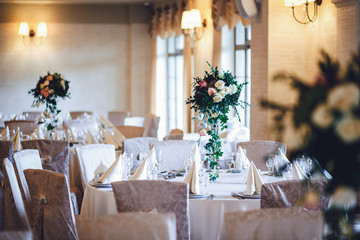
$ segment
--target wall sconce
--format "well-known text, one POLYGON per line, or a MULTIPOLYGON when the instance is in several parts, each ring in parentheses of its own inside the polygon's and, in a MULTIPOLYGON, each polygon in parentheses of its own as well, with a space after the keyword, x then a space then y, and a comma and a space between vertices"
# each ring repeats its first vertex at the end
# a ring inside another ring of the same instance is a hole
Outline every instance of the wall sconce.
POLYGON ((43 40, 47 35, 47 27, 45 22, 39 22, 37 27, 37 31, 35 33, 35 31, 32 27, 30 30, 27 22, 21 22, 20 24, 19 31, 19 35, 23 37, 23 42, 25 45, 29 45, 33 40, 35 38, 39 38, 40 40, 40 44, 44 43, 43 42, 43 40))
POLYGON ((184 31, 185 34, 193 34, 193 35, 196 40, 201 38, 205 27, 206 27, 206 20, 205 18, 202 22, 200 11, 197 9, 191 9, 191 10, 183 12, 182 17, 181 23, 181 27, 184 31))
POLYGON ((291 7, 292 9, 292 14, 294 18, 298 23, 305 24, 312 22, 315 22, 318 16, 319 8, 317 8, 321 5, 322 1, 323 0, 284 0, 285 2, 285 6, 291 7), (298 6, 303 5, 301 4, 305 4, 305 15, 307 19, 306 21, 300 21, 296 16, 295 11, 295 7, 298 6), (310 17, 309 10, 309 5, 312 1, 314 4, 313 11, 313 15, 314 16, 310 17))

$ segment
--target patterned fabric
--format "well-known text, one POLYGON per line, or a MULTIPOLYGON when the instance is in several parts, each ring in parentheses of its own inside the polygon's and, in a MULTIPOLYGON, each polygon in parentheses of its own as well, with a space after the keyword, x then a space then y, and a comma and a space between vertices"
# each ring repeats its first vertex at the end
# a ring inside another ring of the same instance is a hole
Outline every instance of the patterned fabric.
POLYGON ((138 138, 125 139, 124 144, 124 152, 131 153, 132 153, 134 158, 133 161, 133 166, 132 171, 137 169, 137 168, 141 163, 139 160, 139 154, 142 153, 148 153, 150 150, 150 144, 153 144, 159 141, 158 140, 157 138, 144 137, 140 137, 138 138))
POLYGON ((128 126, 117 126, 117 128, 125 137, 126 138, 130 138, 143 137, 144 135, 145 128, 144 127, 128 126))
POLYGON ((226 231, 226 239, 230 240, 241 239, 263 240, 284 239, 299 240, 322 239, 323 225, 323 221, 322 212, 318 211, 306 211, 299 209, 262 209, 260 210, 242 212, 233 212, 225 213, 224 220, 224 224, 226 231))
POLYGON ((35 122, 37 123, 43 112, 39 111, 26 111, 28 112, 23 112, 23 116, 24 115, 26 116, 26 120, 30 120, 35 122))
POLYGON ((316 180, 305 181, 301 180, 293 180, 270 183, 263 185, 261 191, 261 208, 287 208, 300 207, 305 208, 309 210, 322 210, 327 207, 329 203, 330 197, 329 195, 325 193, 325 189, 330 180, 324 179, 318 179, 316 180), (319 194, 319 206, 309 206, 303 205, 303 198, 306 193, 312 190, 316 190, 319 194))
POLYGON ((86 185, 90 180, 94 178, 94 170, 97 168, 101 161, 107 166, 110 167, 115 160, 115 146, 108 144, 93 144, 77 147, 76 150, 78 157, 79 164, 81 171, 81 175, 83 183, 83 189, 85 189, 86 185))
POLYGON ((34 233, 35 239, 51 239, 53 240, 62 239, 73 240, 78 239, 76 228, 74 214, 70 204, 70 194, 66 177, 62 174, 53 172, 46 170, 39 170, 29 169, 24 171, 24 174, 28 183, 30 195, 31 195, 30 212, 30 223, 34 233))
POLYGON ((239 145, 240 147, 241 145, 242 149, 246 150, 246 154, 249 160, 254 162, 258 169, 265 171, 266 170, 267 171, 268 169, 266 165, 266 161, 269 155, 275 153, 278 148, 280 148, 285 155, 287 147, 286 144, 278 142, 271 141, 255 140, 256 141, 243 142, 239 142, 237 145, 237 149, 239 145))
POLYGON ((137 211, 147 212, 156 209, 158 213, 174 212, 176 216, 177 239, 189 239, 190 234, 189 225, 189 212, 188 185, 184 183, 159 181, 139 180, 135 180, 133 181, 124 181, 112 183, 117 209, 118 212, 137 211))
POLYGON ((101 217, 89 219, 78 219, 76 223, 79 239, 89 240, 112 239, 128 239, 167 240, 176 240, 176 222, 174 213, 159 214, 135 212, 136 213, 128 212, 125 213, 121 213, 114 215, 109 215, 101 217))
POLYGON ((124 125, 124 120, 125 118, 130 116, 130 112, 129 111, 125 112, 117 111, 111 111, 109 112, 108 113, 108 120, 115 126, 116 126, 124 125))
POLYGON ((6 189, 4 209, 5 214, 4 229, 7 230, 21 230, 23 231, 30 230, 30 227, 23 200, 21 194, 19 186, 14 169, 13 165, 6 157, 4 160, 4 167, 6 171, 5 178, 5 187, 6 189))
POLYGON ((156 150, 161 150, 163 153, 163 161, 160 165, 160 169, 161 171, 166 170, 179 170, 184 168, 184 161, 191 156, 190 155, 190 154, 196 144, 196 141, 178 140, 175 140, 171 141, 164 141, 155 143, 156 150))
POLYGON ((5 240, 15 240, 13 239, 20 240, 31 240, 33 239, 33 235, 31 231, 31 230, 27 231, 0 231, 0 239, 5 240))
POLYGON ((24 134, 28 134, 29 135, 34 132, 37 126, 37 123, 33 121, 29 120, 14 120, 10 121, 4 121, 5 127, 8 126, 10 131, 15 130, 19 127, 21 132, 24 134))

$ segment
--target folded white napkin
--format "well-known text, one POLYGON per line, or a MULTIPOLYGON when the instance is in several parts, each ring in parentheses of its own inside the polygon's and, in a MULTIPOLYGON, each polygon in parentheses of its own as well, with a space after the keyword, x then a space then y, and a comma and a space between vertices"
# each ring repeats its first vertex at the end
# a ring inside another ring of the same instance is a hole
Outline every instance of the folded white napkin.
POLYGON ((87 132, 87 144, 97 144, 98 142, 95 138, 88 129, 87 132))
POLYGON ((189 188, 190 194, 194 194, 198 195, 201 193, 199 179, 199 173, 201 158, 201 156, 197 144, 192 151, 191 153, 191 157, 193 161, 193 163, 189 171, 185 177, 184 182, 189 184, 189 188))
POLYGON ((111 122, 107 120, 104 116, 100 115, 100 119, 101 125, 102 123, 105 127, 106 126, 110 128, 113 128, 114 126, 111 122))
POLYGON ((115 148, 119 148, 121 147, 121 143, 115 139, 107 130, 106 133, 106 142, 107 144, 111 144, 115 146, 115 148))
POLYGON ((21 151, 22 149, 20 137, 20 133, 18 129, 16 133, 11 139, 11 141, 14 141, 14 151, 21 151))
POLYGON ((292 164, 293 175, 293 179, 296 179, 301 180, 308 179, 307 175, 305 173, 301 167, 299 166, 298 162, 294 161, 292 164))
POLYGON ((113 182, 122 180, 122 172, 123 164, 122 164, 124 160, 123 158, 124 156, 122 153, 114 162, 104 173, 97 181, 97 183, 107 184, 113 182))
POLYGON ((145 158, 142 163, 136 170, 129 180, 145 180, 149 178, 151 176, 148 176, 149 172, 149 168, 152 166, 152 162, 155 161, 156 161, 156 150, 154 146, 153 146, 150 151, 145 158))
POLYGON ((244 151, 243 150, 241 146, 239 146, 237 152, 235 160, 235 169, 238 170, 242 170, 242 167, 247 168, 251 167, 250 166, 250 162, 246 156, 244 151))
POLYGON ((72 142, 76 142, 77 140, 77 138, 72 129, 71 127, 70 129, 70 137, 72 142))
POLYGON ((1 133, 3 141, 4 140, 10 140, 10 133, 9 128, 7 125, 6 127, 1 133))
POLYGON ((108 168, 108 167, 102 160, 98 165, 96 169, 94 171, 94 181, 98 181, 97 180, 99 177, 100 176, 105 173, 108 168))
POLYGON ((262 185, 264 184, 259 172, 254 163, 251 160, 251 162, 248 174, 247 183, 247 189, 246 193, 247 195, 251 195, 255 193, 260 193, 262 185))
POLYGON ((59 140, 59 138, 57 130, 55 130, 54 133, 51 138, 53 140, 59 140))

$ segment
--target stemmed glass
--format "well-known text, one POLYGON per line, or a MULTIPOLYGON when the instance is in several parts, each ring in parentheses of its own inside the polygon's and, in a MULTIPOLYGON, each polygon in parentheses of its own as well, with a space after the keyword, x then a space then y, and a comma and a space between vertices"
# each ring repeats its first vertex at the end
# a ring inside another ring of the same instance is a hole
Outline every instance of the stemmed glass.
POLYGON ((234 168, 235 170, 235 162, 233 158, 230 158, 226 159, 226 162, 228 166, 228 170, 227 172, 231 173, 235 173, 234 168))

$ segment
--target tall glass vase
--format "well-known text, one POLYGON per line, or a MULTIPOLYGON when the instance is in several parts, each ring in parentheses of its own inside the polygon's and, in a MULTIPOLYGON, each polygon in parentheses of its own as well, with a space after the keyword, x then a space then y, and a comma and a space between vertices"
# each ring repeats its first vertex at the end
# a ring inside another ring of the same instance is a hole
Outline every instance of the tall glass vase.
POLYGON ((214 181, 216 181, 219 177, 218 168, 218 161, 220 156, 222 156, 221 146, 221 142, 219 137, 220 125, 219 120, 214 121, 216 122, 212 122, 209 124, 210 128, 208 132, 211 137, 205 147, 208 152, 207 156, 208 156, 207 160, 209 161, 210 165, 211 173, 209 173, 209 180, 213 182, 214 181))

